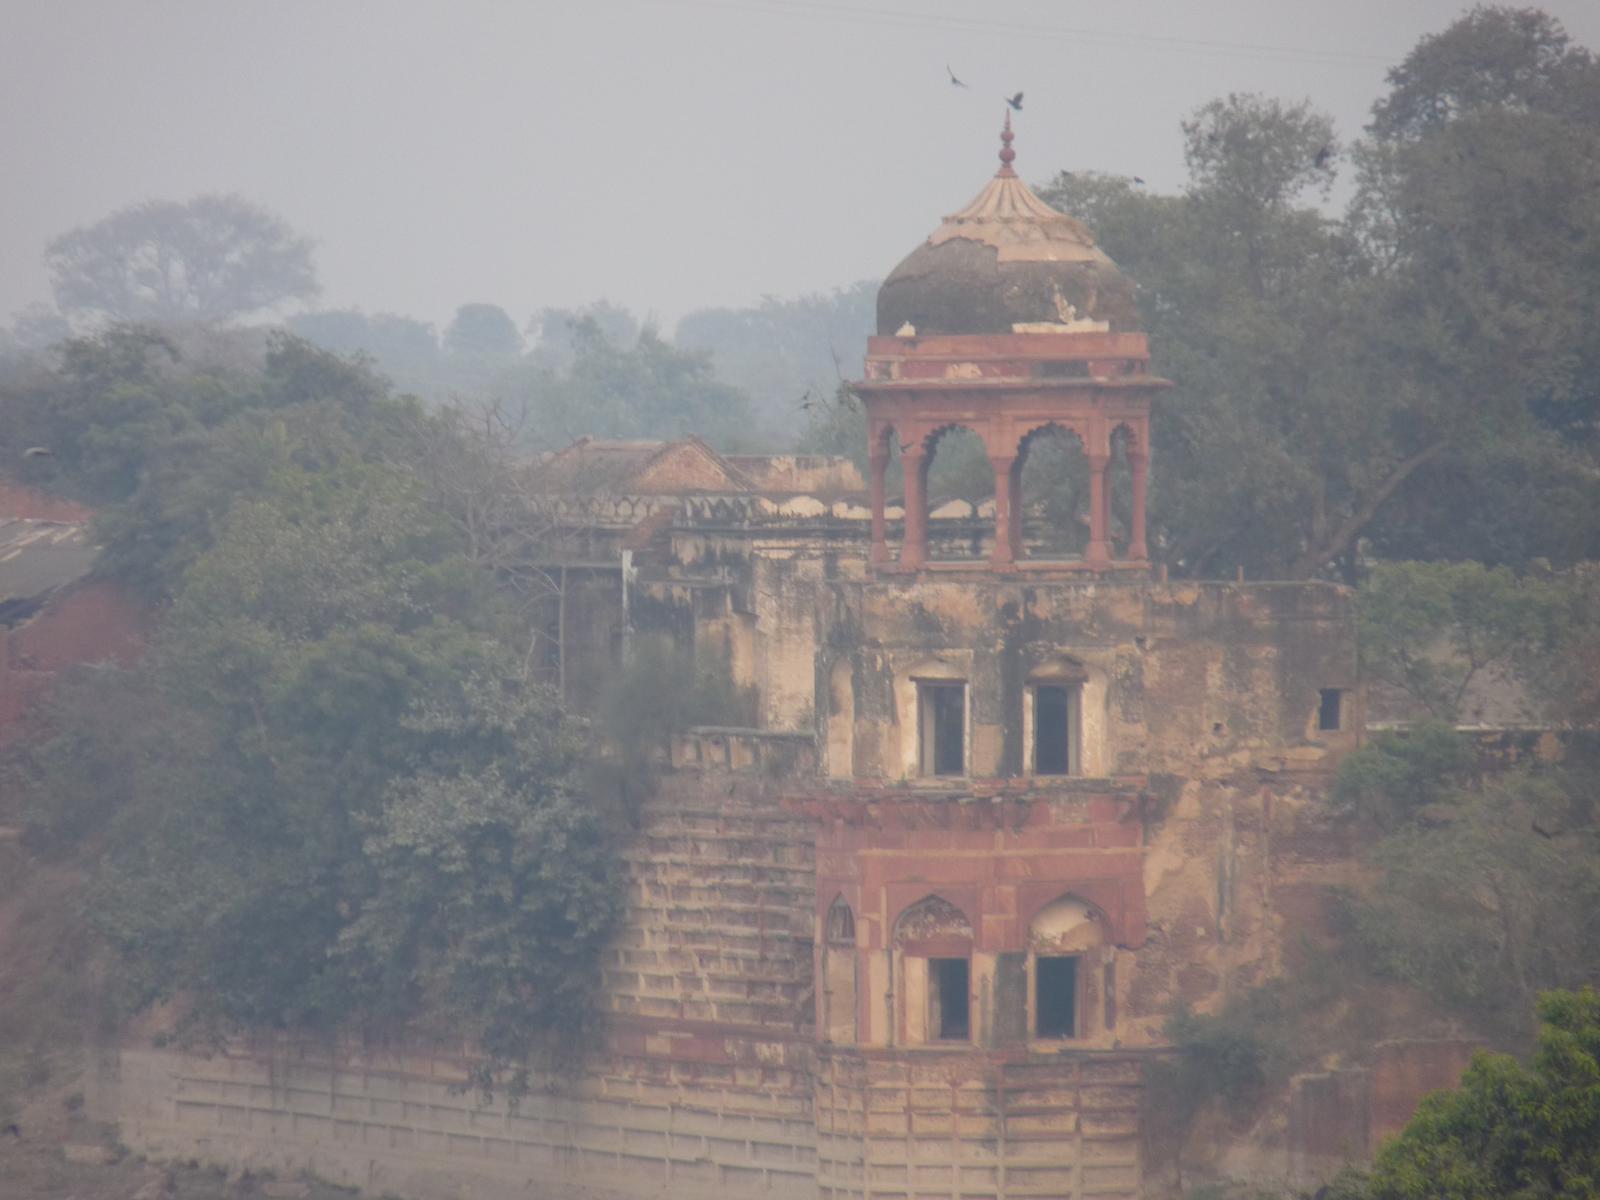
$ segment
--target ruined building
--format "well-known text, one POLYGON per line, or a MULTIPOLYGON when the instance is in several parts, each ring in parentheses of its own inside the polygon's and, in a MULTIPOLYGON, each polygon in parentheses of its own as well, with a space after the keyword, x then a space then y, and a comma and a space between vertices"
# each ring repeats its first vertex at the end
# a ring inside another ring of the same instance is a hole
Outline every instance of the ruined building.
POLYGON ((1305 834, 1302 818, 1358 729, 1360 702, 1348 593, 1324 583, 1168 582, 1150 566, 1144 519, 1152 399, 1170 385, 1152 373, 1132 287, 1079 222, 1048 207, 1015 175, 1008 123, 998 173, 887 277, 858 393, 867 410, 869 479, 841 459, 720 455, 694 438, 660 444, 582 441, 538 466, 537 484, 571 551, 548 565, 561 586, 545 621, 546 670, 580 706, 641 638, 666 638, 724 663, 756 699, 748 724, 685 733, 630 849, 630 917, 606 964, 607 1037, 579 1072, 545 1079, 518 1105, 478 1105, 457 1046, 368 1051, 244 1044, 207 1059, 129 1042, 103 1058, 94 1103, 141 1150, 317 1171, 367 1188, 413 1196, 895 1198, 1132 1197, 1154 1189, 1146 1078, 1176 1003, 1203 1009, 1278 972, 1293 929, 1344 868, 1336 850, 1305 834), (1052 438, 1080 450, 1088 536, 1067 553, 1047 508, 1023 489, 1024 464, 1052 438), (977 498, 930 495, 930 464, 957 429, 978 435, 992 481, 977 498))

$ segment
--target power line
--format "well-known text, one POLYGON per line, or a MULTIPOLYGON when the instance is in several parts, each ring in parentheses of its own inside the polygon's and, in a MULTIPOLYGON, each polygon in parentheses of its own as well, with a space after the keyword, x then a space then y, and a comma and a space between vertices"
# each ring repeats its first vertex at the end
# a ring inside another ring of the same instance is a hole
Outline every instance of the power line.
POLYGON ((661 4, 716 8, 789 17, 816 18, 854 24, 874 24, 892 27, 942 29, 954 32, 998 34, 1052 41, 1085 43, 1133 49, 1152 49, 1258 59, 1269 58, 1310 62, 1395 65, 1397 58, 1360 52, 1103 30, 1006 19, 964 17, 952 14, 917 12, 819 0, 653 0, 661 4))

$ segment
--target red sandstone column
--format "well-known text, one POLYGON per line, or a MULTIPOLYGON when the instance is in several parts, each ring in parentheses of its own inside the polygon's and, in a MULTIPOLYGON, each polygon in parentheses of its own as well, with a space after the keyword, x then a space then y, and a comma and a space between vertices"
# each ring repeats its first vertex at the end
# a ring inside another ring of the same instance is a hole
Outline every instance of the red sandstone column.
POLYGON ((1013 468, 1016 462, 1015 455, 997 456, 990 455, 989 460, 993 468, 995 477, 994 503, 995 537, 990 564, 997 569, 1004 569, 1013 565, 1017 540, 1014 529, 1016 519, 1012 486, 1013 468))
POLYGON ((888 454, 874 454, 869 456, 871 523, 871 537, 870 562, 878 565, 888 561, 888 553, 886 538, 885 499, 885 480, 888 461, 888 454))
POLYGON ((1110 562, 1109 545, 1107 537, 1107 470, 1109 456, 1105 454, 1093 454, 1088 456, 1091 473, 1090 488, 1090 536, 1085 556, 1086 563, 1095 566, 1103 566, 1110 562))
POLYGON ((1008 475, 1010 508, 1012 515, 1011 527, 1009 532, 1011 541, 1011 554, 1013 562, 1020 560, 1024 556, 1023 541, 1023 519, 1021 485, 1022 458, 1019 454, 1013 461, 1008 475))
POLYGON ((1130 451, 1129 456, 1132 479, 1132 494, 1131 533, 1128 551, 1128 558, 1135 561, 1144 561, 1148 559, 1145 519, 1146 486, 1148 454, 1142 451, 1130 451))
POLYGON ((913 570, 920 569, 926 561, 927 550, 926 449, 920 441, 908 447, 902 446, 901 462, 904 475, 905 520, 900 562, 902 567, 913 570))

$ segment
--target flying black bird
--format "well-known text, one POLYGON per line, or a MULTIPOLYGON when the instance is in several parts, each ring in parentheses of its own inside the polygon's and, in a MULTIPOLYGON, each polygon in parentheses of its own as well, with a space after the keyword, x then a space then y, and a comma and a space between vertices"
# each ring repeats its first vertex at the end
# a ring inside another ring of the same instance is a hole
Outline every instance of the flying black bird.
POLYGON ((21 1132, 18 1124, 14 1123, 10 1123, 0 1128, 0 1135, 21 1138, 21 1132))
POLYGON ((1144 186, 1146 181, 1141 177, 1136 175, 1131 177, 1134 184, 1138 186, 1144 186))
POLYGON ((1330 145, 1323 145, 1317 152, 1314 158, 1314 164, 1316 168, 1324 168, 1333 155, 1333 147, 1330 145))
POLYGON ((958 78, 954 73, 948 63, 947 65, 947 73, 949 74, 951 85, 958 87, 969 87, 966 83, 958 78))
POLYGON ((1005 98, 1005 101, 1013 111, 1021 111, 1023 107, 1023 99, 1024 93, 1020 91, 1013 96, 1005 98))
POLYGON ((55 453, 48 448, 40 446, 34 446, 25 450, 23 456, 27 458, 55 457, 55 453))

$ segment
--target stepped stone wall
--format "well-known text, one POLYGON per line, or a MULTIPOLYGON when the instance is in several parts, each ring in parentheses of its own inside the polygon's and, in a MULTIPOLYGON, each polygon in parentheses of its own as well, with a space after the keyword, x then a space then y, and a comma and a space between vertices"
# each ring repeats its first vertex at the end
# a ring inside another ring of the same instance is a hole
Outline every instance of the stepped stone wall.
POLYGON ((771 781, 747 775, 686 773, 669 776, 645 809, 639 833, 629 851, 629 914, 606 965, 607 1041, 590 1052, 578 1076, 541 1079, 513 1109, 501 1099, 486 1105, 468 1085, 468 1057, 461 1045, 376 1050, 265 1040, 237 1043, 208 1056, 131 1042, 104 1050, 93 1074, 90 1106, 97 1118, 117 1122, 124 1142, 151 1157, 204 1159, 283 1173, 306 1170, 371 1191, 429 1200, 521 1198, 815 1198, 812 969, 813 847, 809 821, 779 804, 771 781))

